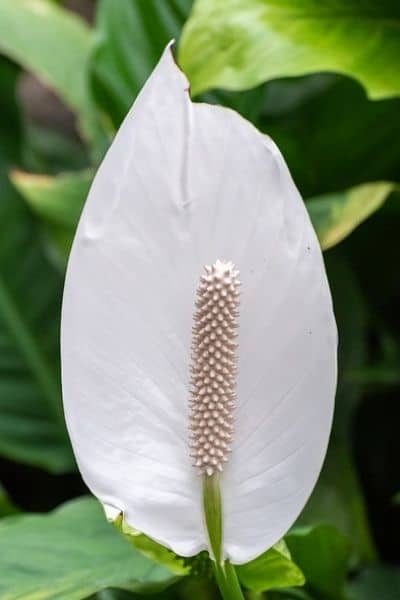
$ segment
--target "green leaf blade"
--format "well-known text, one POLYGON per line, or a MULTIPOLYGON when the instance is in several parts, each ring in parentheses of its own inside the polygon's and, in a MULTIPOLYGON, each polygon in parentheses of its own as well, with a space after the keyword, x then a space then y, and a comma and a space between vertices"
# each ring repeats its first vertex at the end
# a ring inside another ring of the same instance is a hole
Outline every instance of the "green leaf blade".
POLYGON ((294 559, 302 570, 307 581, 307 587, 313 592, 320 593, 322 598, 337 600, 344 597, 344 586, 349 564, 351 552, 351 546, 348 538, 330 525, 322 524, 310 527, 295 528, 286 536, 285 540, 294 559))
POLYGON ((375 182, 360 185, 343 192, 329 194, 311 199, 307 204, 310 216, 321 244, 322 249, 326 250, 337 244, 345 238, 363 221, 382 206, 391 192, 395 189, 396 185, 390 182, 375 182))
POLYGON ((281 542, 254 560, 246 564, 236 567, 239 578, 243 585, 249 589, 256 592, 261 592, 281 588, 301 586, 305 584, 305 578, 301 570, 292 560, 284 542, 281 542))
POLYGON ((22 597, 27 600, 78 600, 110 587, 132 591, 156 591, 174 582, 177 578, 171 572, 138 553, 106 520, 99 504, 93 498, 82 498, 66 504, 48 515, 28 515, 6 518, 0 522, 0 595, 3 600, 16 600, 22 597))
POLYGON ((313 0, 286 0, 278 2, 274 0, 197 0, 183 34, 180 56, 182 66, 189 76, 194 94, 216 87, 240 90, 252 87, 264 81, 282 77, 303 75, 319 71, 331 71, 349 75, 359 80, 366 88, 370 96, 376 99, 398 95, 400 91, 400 79, 397 62, 400 51, 400 38, 398 34, 400 15, 398 4, 393 0, 375 4, 367 0, 317 3, 313 0))

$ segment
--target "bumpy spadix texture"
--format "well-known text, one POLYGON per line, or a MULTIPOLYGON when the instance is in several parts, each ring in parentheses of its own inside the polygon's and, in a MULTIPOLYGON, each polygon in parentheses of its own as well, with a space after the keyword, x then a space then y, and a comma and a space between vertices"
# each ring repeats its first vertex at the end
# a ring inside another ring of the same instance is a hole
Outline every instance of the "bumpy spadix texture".
POLYGON ((240 272, 241 284, 235 429, 229 458, 220 477, 223 511, 223 553, 235 563, 247 562, 275 543, 295 520, 315 484, 325 453, 331 424, 336 378, 336 328, 320 249, 304 205, 275 144, 232 110, 190 102, 187 79, 175 64, 169 47, 128 114, 97 174, 85 206, 75 238, 67 270, 62 319, 63 398, 67 423, 78 464, 86 483, 112 514, 122 511, 128 524, 187 557, 208 547, 202 504, 202 482, 190 456, 188 437, 192 323, 198 279, 204 265, 214 263, 218 258, 232 261, 240 272))
POLYGON ((239 274, 232 263, 217 260, 214 265, 205 267, 205 271, 198 288, 192 340, 192 380, 190 428, 192 432, 191 444, 193 461, 200 473, 210 476, 218 471, 222 472, 224 463, 228 461, 234 428, 234 418, 236 370, 236 331, 238 323, 239 291, 239 274))

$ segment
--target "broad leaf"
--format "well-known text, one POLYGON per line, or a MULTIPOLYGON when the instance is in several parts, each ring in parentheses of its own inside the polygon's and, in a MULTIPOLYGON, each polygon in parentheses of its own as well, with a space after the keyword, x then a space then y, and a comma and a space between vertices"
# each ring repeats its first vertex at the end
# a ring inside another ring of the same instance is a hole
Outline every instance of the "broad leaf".
POLYGON ((239 578, 245 587, 256 592, 267 591, 271 589, 298 586, 302 586, 305 581, 304 575, 298 566, 293 562, 284 542, 281 542, 263 554, 247 564, 236 567, 239 578))
POLYGON ((247 89, 269 79, 306 74, 319 71, 334 71, 349 75, 361 81, 373 99, 398 95, 400 91, 400 76, 398 68, 398 56, 400 52, 400 38, 398 34, 399 4, 394 0, 373 3, 369 0, 330 0, 322 4, 309 0, 196 0, 190 19, 186 25, 182 39, 180 57, 182 65, 190 78, 194 94, 217 86, 228 89, 247 89))
POLYGON ((0 522, 0 595, 3 600, 37 600, 79 600, 106 588, 111 587, 137 591, 150 591, 160 589, 176 580, 176 576, 139 553, 106 521, 100 505, 93 498, 82 498, 66 504, 50 514, 6 518, 0 522))
POLYGON ((345 191, 326 195, 310 199, 307 205, 308 210, 322 247, 325 250, 335 245, 345 238, 363 221, 379 208, 380 208, 396 185, 389 182, 375 182, 377 183, 364 184, 345 191))
POLYGON ((15 172, 11 174, 12 181, 27 202, 30 207, 44 222, 60 254, 61 260, 65 263, 68 256, 73 237, 83 205, 89 190, 93 176, 92 171, 85 171, 68 174, 64 174, 54 177, 15 172))
POLYGON ((90 30, 81 19, 62 8, 44 0, 0 0, 0 51, 33 73, 57 92, 64 101, 77 113, 83 134, 97 147, 102 147, 103 139, 89 91, 87 76, 87 69, 91 43, 90 30))
POLYGON ((303 572, 307 583, 307 588, 320 594, 325 599, 338 600, 343 597, 344 586, 349 564, 351 548, 350 540, 333 527, 329 525, 317 525, 312 527, 294 528, 285 538, 293 559, 303 572))
POLYGON ((118 127, 125 116, 138 92, 156 64, 165 45, 173 38, 177 37, 192 5, 192 0, 170 0, 163 2, 156 0, 126 0, 119 2, 112 0, 100 0, 97 16, 96 31, 96 41, 91 63, 93 87, 98 104, 110 118, 114 127, 118 127))

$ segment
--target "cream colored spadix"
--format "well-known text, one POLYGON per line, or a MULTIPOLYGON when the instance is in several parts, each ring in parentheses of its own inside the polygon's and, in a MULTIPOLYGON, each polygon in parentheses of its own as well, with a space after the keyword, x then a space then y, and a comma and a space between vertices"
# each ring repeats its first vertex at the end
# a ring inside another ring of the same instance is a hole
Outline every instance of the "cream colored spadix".
POLYGON ((230 453, 233 433, 234 407, 236 376, 236 329, 238 324, 239 286, 238 272, 232 263, 217 260, 213 266, 207 265, 198 287, 192 341, 192 358, 191 423, 192 437, 191 442, 192 456, 195 460, 194 465, 200 473, 209 476, 222 471, 230 453))
MULTIPOLYGON (((299 514, 317 479, 328 443, 336 381, 336 327, 320 249, 306 210, 275 144, 232 110, 190 102, 187 80, 175 63, 168 46, 119 131, 95 178, 76 234, 67 271, 62 316, 62 367, 65 414, 78 465, 87 484, 112 515, 122 511, 128 524, 187 557, 209 547, 202 506, 202 477, 193 466, 201 427, 189 400, 197 400, 197 388, 191 387, 190 366, 199 377, 191 353, 193 318, 197 287, 204 265, 213 265, 217 259, 231 261, 240 273, 240 325, 233 357, 237 364, 236 391, 230 389, 225 408, 234 410, 233 434, 220 477, 223 517, 223 554, 234 563, 244 563, 263 552, 281 537, 299 514), (193 439, 189 426, 196 423, 193 439)), ((229 418, 223 429, 231 436, 229 418)))

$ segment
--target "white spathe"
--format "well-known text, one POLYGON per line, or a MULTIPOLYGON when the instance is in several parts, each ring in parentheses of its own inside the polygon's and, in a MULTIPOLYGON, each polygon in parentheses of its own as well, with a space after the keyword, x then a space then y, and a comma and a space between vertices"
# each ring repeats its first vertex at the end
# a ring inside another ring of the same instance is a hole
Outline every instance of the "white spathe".
POLYGON ((191 462, 188 442, 190 341, 196 289, 203 266, 219 259, 233 262, 240 271, 242 286, 240 316, 236 425, 232 453, 221 480, 224 526, 224 554, 234 563, 245 563, 273 545, 294 522, 315 485, 326 450, 332 418, 336 379, 336 326, 320 248, 306 210, 276 144, 230 109, 190 102, 188 81, 175 63, 169 46, 128 114, 98 172, 80 220, 68 266, 62 313, 62 371, 65 414, 78 465, 88 486, 113 515, 122 510, 127 523, 186 557, 208 548, 202 509, 201 480, 191 462))

